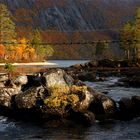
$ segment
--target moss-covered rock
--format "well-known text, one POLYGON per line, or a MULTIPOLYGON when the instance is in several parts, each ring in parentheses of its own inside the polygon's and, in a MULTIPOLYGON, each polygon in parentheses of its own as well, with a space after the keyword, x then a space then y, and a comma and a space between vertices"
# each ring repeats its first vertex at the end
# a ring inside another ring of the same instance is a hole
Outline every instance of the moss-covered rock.
MULTIPOLYGON (((39 106, 39 104, 38 104, 40 100, 44 100, 42 99, 46 97, 44 96, 48 96, 45 94, 47 94, 44 88, 42 86, 40 87, 33 87, 29 89, 24 92, 19 93, 15 98, 15 103, 18 109, 29 109, 39 106)), ((41 103, 40 106, 42 105, 41 103)))

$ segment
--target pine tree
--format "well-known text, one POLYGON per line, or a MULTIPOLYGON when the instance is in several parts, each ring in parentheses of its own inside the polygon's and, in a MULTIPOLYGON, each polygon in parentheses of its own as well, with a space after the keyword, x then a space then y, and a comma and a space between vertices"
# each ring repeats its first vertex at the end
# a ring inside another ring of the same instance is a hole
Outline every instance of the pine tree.
POLYGON ((16 37, 15 27, 16 27, 14 22, 12 21, 12 17, 10 12, 8 10, 6 5, 2 4, 0 4, 0 40, 1 44, 2 44, 6 46, 8 46, 9 43, 13 41, 11 40, 14 40, 16 37))
POLYGON ((105 56, 104 54, 107 49, 109 48, 109 44, 108 43, 103 41, 103 42, 98 41, 96 45, 96 50, 95 54, 97 58, 98 59, 99 59, 105 56))
POLYGON ((135 56, 136 59, 140 59, 140 8, 139 8, 136 13, 135 17, 134 30, 134 34, 135 36, 134 37, 136 41, 134 48, 135 56))
POLYGON ((120 35, 120 43, 121 49, 123 49, 125 53, 126 58, 129 59, 130 59, 131 53, 132 55, 132 51, 134 48, 134 44, 135 46, 134 41, 135 36, 133 23, 129 22, 128 22, 124 24, 126 25, 123 26, 123 30, 121 30, 120 35))

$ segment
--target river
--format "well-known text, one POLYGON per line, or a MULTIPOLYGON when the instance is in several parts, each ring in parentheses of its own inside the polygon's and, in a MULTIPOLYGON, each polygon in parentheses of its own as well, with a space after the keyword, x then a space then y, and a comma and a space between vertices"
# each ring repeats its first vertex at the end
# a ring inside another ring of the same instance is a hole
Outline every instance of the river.
MULTIPOLYGON (((35 122, 30 122, 18 121, 2 116, 0 116, 0 140, 140 140, 140 118, 137 118, 133 120, 125 122, 124 121, 120 121, 112 120, 105 122, 94 122, 96 123, 89 127, 84 127, 83 125, 75 124, 76 123, 70 124, 56 125, 52 123, 51 124, 35 122)), ((119 87, 111 86, 120 78, 114 77, 109 77, 107 81, 91 83, 92 82, 86 82, 86 84, 97 90, 102 91, 106 91, 108 92, 108 96, 112 97, 113 99, 117 101, 122 97, 129 97, 133 95, 140 95, 140 88, 131 88, 119 87)), ((65 64, 69 61, 61 61, 61 65, 65 66, 65 64)))

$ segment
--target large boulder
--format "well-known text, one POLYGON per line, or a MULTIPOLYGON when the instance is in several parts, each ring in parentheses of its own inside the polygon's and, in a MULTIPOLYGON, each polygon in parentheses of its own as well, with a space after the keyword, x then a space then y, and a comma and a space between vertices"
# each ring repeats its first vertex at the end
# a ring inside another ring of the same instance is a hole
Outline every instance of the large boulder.
POLYGON ((74 85, 70 86, 63 86, 59 87, 57 86, 49 89, 49 96, 47 96, 44 100, 43 110, 41 111, 45 112, 47 117, 49 117, 56 116, 60 118, 68 118, 72 119, 77 120, 83 123, 85 122, 88 124, 90 124, 94 122, 95 121, 95 117, 93 113, 88 110, 89 107, 93 99, 93 95, 88 91, 88 87, 86 86, 79 86, 74 85))
POLYGON ((80 72, 77 74, 77 78, 80 80, 85 81, 92 81, 90 82, 96 81, 96 72, 95 71, 91 71, 87 72, 88 71, 82 71, 84 72, 80 72))
POLYGON ((0 91, 0 106, 2 107, 6 107, 10 109, 11 107, 12 109, 12 98, 19 93, 16 89, 12 88, 1 88, 0 91))
POLYGON ((98 61, 98 67, 108 67, 113 68, 117 66, 117 65, 113 60, 107 59, 102 60, 98 61))
POLYGON ((43 85, 47 87, 47 88, 52 87, 57 85, 58 86, 59 86, 73 85, 74 80, 73 79, 71 76, 67 75, 65 71, 60 69, 56 69, 58 70, 52 70, 47 72, 43 74, 42 79, 43 85))
MULTIPOLYGON (((33 87, 23 92, 22 92, 15 97, 15 105, 16 105, 18 109, 30 109, 36 107, 37 107, 37 106, 40 100, 41 101, 45 96, 45 92, 46 92, 44 88, 41 86, 39 87, 33 87)), ((41 104, 40 105, 41 107, 41 104)))
POLYGON ((3 75, 1 78, 1 81, 4 81, 0 83, 0 106, 3 107, 12 108, 12 100, 14 96, 21 92, 21 89, 22 85, 26 84, 27 82, 27 76, 19 76, 14 79, 10 80, 12 79, 8 79, 7 75, 3 75))
POLYGON ((91 111, 96 115, 105 115, 109 117, 111 117, 115 116, 115 115, 117 111, 117 109, 115 101, 109 97, 102 93, 96 91, 90 88, 90 92, 91 92, 93 96, 93 100, 90 105, 89 108, 90 112, 91 111))

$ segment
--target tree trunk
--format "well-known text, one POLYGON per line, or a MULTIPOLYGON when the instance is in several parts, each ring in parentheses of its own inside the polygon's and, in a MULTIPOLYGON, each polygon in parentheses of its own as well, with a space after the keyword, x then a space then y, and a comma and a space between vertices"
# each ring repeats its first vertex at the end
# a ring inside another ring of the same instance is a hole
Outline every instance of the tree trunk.
POLYGON ((133 59, 136 60, 137 58, 137 48, 135 46, 134 50, 134 54, 133 59))
POLYGON ((125 54, 128 60, 130 59, 130 50, 128 49, 129 50, 125 50, 125 54))

